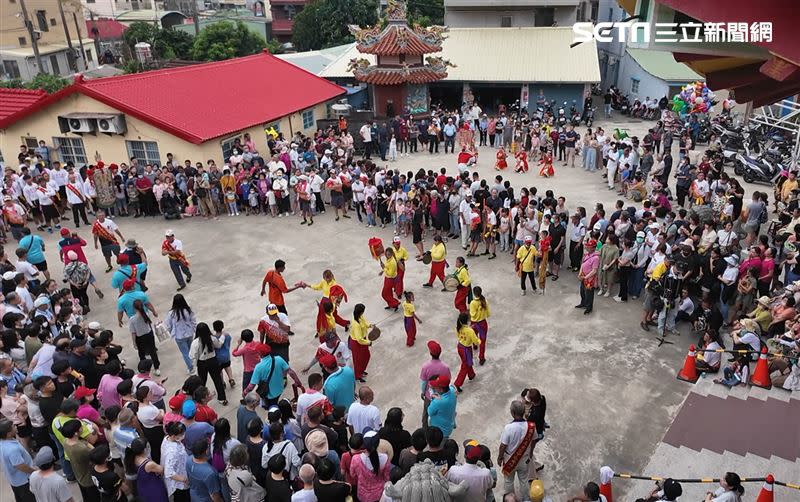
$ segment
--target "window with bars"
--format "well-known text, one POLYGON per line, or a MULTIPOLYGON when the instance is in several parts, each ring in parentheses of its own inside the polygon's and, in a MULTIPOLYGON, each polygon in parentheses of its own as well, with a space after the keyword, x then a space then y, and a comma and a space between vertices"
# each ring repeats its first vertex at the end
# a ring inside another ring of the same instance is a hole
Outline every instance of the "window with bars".
POLYGON ((227 138, 221 142, 221 147, 223 155, 223 160, 225 163, 229 159, 232 154, 233 147, 237 139, 241 142, 242 136, 234 136, 236 137, 227 138))
POLYGON ((640 80, 635 78, 631 78, 631 92, 633 93, 637 93, 639 92, 639 88, 640 80))
POLYGON ((59 137, 53 137, 53 143, 59 155, 61 161, 65 163, 72 161, 76 167, 81 167, 87 163, 87 159, 83 141, 83 138, 59 137))
POLYGON ((38 26, 40 31, 45 32, 49 31, 48 19, 45 10, 36 10, 36 18, 38 26))
POLYGON ((308 129, 314 127, 314 109, 303 111, 302 116, 302 123, 304 129, 308 129))
POLYGON ((148 141, 126 141, 127 148, 129 157, 135 157, 139 160, 139 164, 144 165, 151 164, 155 166, 160 166, 160 156, 157 143, 148 141))
POLYGON ((21 137, 22 143, 26 145, 28 149, 34 149, 38 147, 38 141, 36 137, 21 137))
POLYGON ((19 66, 17 61, 11 60, 2 60, 3 67, 3 71, 6 77, 10 79, 17 78, 21 77, 19 66))

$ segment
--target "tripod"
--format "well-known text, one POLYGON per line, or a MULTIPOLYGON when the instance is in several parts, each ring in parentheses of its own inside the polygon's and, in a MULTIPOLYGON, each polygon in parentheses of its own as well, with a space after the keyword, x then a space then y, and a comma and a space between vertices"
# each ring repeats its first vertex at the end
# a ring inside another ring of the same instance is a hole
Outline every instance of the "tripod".
POLYGON ((663 305, 657 319, 661 319, 660 318, 663 313, 664 317, 664 324, 662 329, 661 329, 655 339, 658 340, 658 348, 664 344, 673 344, 675 343, 667 340, 667 318, 669 314, 673 307, 670 307, 671 301, 667 298, 662 296, 663 305))

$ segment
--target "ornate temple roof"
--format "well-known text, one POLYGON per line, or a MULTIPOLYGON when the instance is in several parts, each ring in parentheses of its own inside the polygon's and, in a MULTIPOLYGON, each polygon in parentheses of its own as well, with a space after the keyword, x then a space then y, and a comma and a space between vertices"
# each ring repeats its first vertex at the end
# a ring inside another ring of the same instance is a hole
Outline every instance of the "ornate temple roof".
POLYGON ((397 85, 406 83, 421 84, 437 81, 447 77, 447 68, 454 65, 439 57, 430 57, 426 58, 427 64, 415 66, 405 64, 400 67, 387 67, 370 65, 368 60, 363 58, 351 60, 349 67, 358 81, 378 85, 397 85))
POLYGON ((425 28, 418 25, 409 28, 406 17, 406 7, 404 2, 397 0, 389 0, 386 12, 386 26, 382 29, 378 26, 362 28, 356 25, 348 25, 349 30, 355 37, 359 52, 378 55, 422 55, 441 51, 441 45, 447 28, 442 26, 433 26, 425 28))

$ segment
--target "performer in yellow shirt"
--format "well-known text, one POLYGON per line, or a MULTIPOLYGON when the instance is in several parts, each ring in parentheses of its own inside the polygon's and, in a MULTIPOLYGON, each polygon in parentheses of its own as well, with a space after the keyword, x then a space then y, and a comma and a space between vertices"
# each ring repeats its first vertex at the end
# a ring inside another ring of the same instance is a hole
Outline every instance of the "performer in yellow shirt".
POLYGON ((394 248, 390 247, 385 249, 384 253, 387 261, 379 261, 382 269, 381 273, 384 275, 384 282, 381 296, 387 304, 386 309, 393 309, 397 311, 400 302, 395 298, 395 285, 398 273, 398 264, 394 254, 394 248))
POLYGON ((350 325, 350 332, 349 347, 352 353, 355 378, 361 382, 365 382, 364 376, 367 375, 366 369, 370 359, 370 347, 372 343, 368 337, 369 330, 374 326, 367 321, 364 317, 365 305, 360 303, 355 305, 353 313, 353 321, 350 325))
POLYGON ((471 380, 475 378, 475 372, 473 366, 473 349, 479 346, 481 342, 473 329, 469 325, 470 317, 467 312, 461 312, 458 318, 456 327, 457 333, 457 350, 461 363, 459 371, 454 384, 459 393, 463 391, 461 387, 467 377, 471 380))
POLYGON ((469 305, 469 312, 472 329, 476 332, 480 340, 479 363, 482 366, 485 362, 485 353, 488 330, 488 324, 487 320, 490 315, 490 309, 488 303, 482 293, 482 288, 478 286, 472 288, 473 298, 469 305))
POLYGON ((398 299, 402 297, 404 290, 404 277, 406 264, 408 263, 409 258, 409 254, 405 247, 402 246, 400 237, 396 235, 393 239, 393 243, 392 247, 396 261, 397 261, 398 269, 397 277, 395 283, 395 295, 398 299))
POLYGON ((430 251, 432 261, 430 275, 428 282, 422 285, 425 287, 433 287, 433 283, 438 278, 444 286, 445 273, 444 272, 446 265, 446 248, 440 235, 436 235, 434 238, 434 243, 430 251))
POLYGON ((467 302, 469 298, 471 290, 471 280, 468 268, 463 257, 458 257, 456 260, 456 270, 453 275, 458 279, 458 286, 455 297, 454 304, 455 308, 460 312, 467 312, 467 302))
POLYGON ((525 296, 526 292, 525 279, 528 277, 533 290, 536 291, 535 274, 535 258, 538 256, 538 252, 532 244, 532 236, 527 235, 524 239, 524 245, 520 247, 516 254, 515 261, 515 266, 518 274, 521 280, 522 295, 525 296))
POLYGON ((404 326, 407 338, 406 345, 410 347, 414 345, 416 334, 416 322, 422 323, 422 322, 417 315, 414 303, 414 294, 410 291, 406 291, 404 294, 404 301, 402 305, 404 317, 404 326))
POLYGON ((322 291, 323 298, 330 298, 330 289, 337 284, 332 271, 328 269, 323 271, 323 278, 319 283, 315 284, 306 284, 306 286, 318 291, 322 291))

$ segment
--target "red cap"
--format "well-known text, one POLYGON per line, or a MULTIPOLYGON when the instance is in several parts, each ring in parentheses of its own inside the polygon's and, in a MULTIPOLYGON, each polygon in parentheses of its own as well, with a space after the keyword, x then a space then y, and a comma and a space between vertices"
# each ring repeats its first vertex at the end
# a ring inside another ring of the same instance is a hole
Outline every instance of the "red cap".
POLYGON ((338 297, 343 297, 345 302, 349 301, 348 300, 348 298, 343 288, 339 285, 335 285, 330 288, 330 295, 331 299, 338 297))
POLYGON ((105 165, 105 163, 101 160, 102 161, 98 161, 96 165, 97 165, 98 168, 103 168, 105 165))
POLYGON ((338 365, 336 357, 329 353, 327 353, 319 358, 319 363, 325 368, 332 368, 338 365))
POLYGON ((125 265, 129 264, 129 256, 126 254, 122 253, 117 256, 117 263, 121 265, 125 265))
POLYGON ((80 386, 74 391, 73 395, 75 399, 81 399, 88 396, 95 394, 96 389, 89 388, 84 386, 80 386))
MULTIPOLYGON (((118 169, 120 167, 115 163, 111 163, 109 166, 110 169, 114 171, 118 169)), ((98 167, 102 167, 99 165, 98 163, 98 167)))
POLYGON ((446 375, 439 375, 432 379, 429 383, 430 386, 438 388, 448 388, 450 385, 450 377, 446 375))
POLYGON ((186 395, 182 393, 179 393, 170 398, 168 402, 170 409, 181 410, 184 403, 186 399, 186 395))
POLYGON ((479 445, 470 445, 465 446, 465 458, 470 461, 475 462, 481 459, 482 455, 482 450, 479 445))
POLYGON ((271 352, 271 348, 269 345, 262 343, 258 343, 256 346, 256 350, 262 358, 263 357, 269 355, 271 352))
POLYGON ((584 243, 585 247, 593 249, 596 248, 597 244, 597 241, 593 239, 590 239, 584 243))
POLYGON ((427 342, 427 346, 429 350, 430 355, 437 357, 441 355, 442 349, 439 343, 434 340, 431 340, 427 342))
POLYGON ((67 228, 62 228, 60 231, 60 235, 64 237, 66 237, 70 235, 70 230, 67 228))

